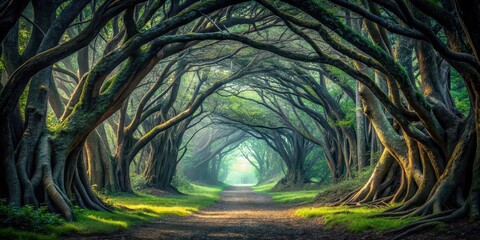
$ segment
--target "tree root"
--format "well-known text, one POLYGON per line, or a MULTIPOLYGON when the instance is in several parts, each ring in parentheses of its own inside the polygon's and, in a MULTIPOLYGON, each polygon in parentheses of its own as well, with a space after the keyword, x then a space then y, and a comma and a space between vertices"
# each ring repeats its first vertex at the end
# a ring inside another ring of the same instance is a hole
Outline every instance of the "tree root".
MULTIPOLYGON (((428 228, 431 228, 439 225, 443 223, 447 223, 452 221, 466 216, 467 205, 465 205, 458 209, 452 209, 443 211, 435 214, 431 214, 421 219, 401 228, 386 232, 385 235, 389 235, 398 234, 392 239, 400 239, 428 228)), ((403 216, 407 217, 408 215, 403 216)))
POLYGON ((416 210, 417 209, 412 209, 408 210, 399 212, 385 212, 377 214, 372 216, 373 218, 378 217, 396 217, 403 216, 407 215, 416 210))
POLYGON ((435 227, 441 224, 441 222, 430 222, 409 228, 405 230, 400 234, 395 236, 393 239, 393 240, 402 239, 408 235, 419 232, 423 230, 435 227))

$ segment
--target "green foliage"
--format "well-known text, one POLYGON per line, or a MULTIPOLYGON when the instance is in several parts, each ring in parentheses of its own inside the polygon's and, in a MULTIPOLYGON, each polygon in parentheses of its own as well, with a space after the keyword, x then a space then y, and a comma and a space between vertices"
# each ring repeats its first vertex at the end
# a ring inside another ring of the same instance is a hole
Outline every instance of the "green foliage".
POLYGON ((354 126, 355 124, 355 116, 354 118, 353 114, 348 114, 344 119, 336 121, 336 125, 339 126, 347 126, 345 127, 354 126))
POLYGON ((455 104, 457 108, 462 114, 467 115, 470 110, 471 106, 470 101, 467 90, 464 84, 463 79, 459 74, 460 73, 456 72, 452 67, 451 72, 451 90, 450 92, 454 100, 455 104))
POLYGON ((305 174, 306 179, 313 182, 318 183, 325 183, 330 181, 331 175, 329 171, 328 165, 326 160, 324 156, 323 149, 320 147, 315 146, 308 154, 304 164, 305 174))
POLYGON ((268 183, 252 187, 255 191, 269 194, 274 202, 283 203, 303 203, 312 202, 315 198, 320 201, 324 200, 328 200, 336 196, 348 193, 364 185, 371 175, 373 171, 373 167, 369 167, 358 173, 354 179, 346 180, 336 183, 325 185, 313 184, 304 186, 303 189, 299 189, 290 191, 278 191, 272 192, 271 189, 276 185, 277 181, 272 181, 268 183))
POLYGON ((340 106, 341 110, 345 113, 345 117, 343 119, 336 121, 335 125, 339 126, 352 127, 356 127, 356 118, 355 113, 356 109, 355 104, 351 99, 343 99, 341 100, 340 101, 340 106))
POLYGON ((295 215, 302 218, 322 217, 327 226, 330 227, 337 225, 344 227, 353 232, 360 232, 372 229, 378 232, 399 228, 408 224, 417 219, 416 217, 402 218, 374 217, 374 215, 379 214, 388 208, 351 207, 341 206, 339 207, 327 207, 305 208, 301 208, 295 211, 295 215))
POLYGON ((29 83, 26 87, 19 100, 19 104, 20 114, 23 121, 25 121, 25 111, 27 102, 27 98, 29 90, 29 83))
MULTIPOLYGON (((275 127, 282 126, 277 116, 265 107, 251 101, 234 96, 222 97, 214 96, 210 101, 215 103, 217 106, 215 111, 221 115, 226 116, 231 119, 235 119, 236 121, 245 122, 254 125, 259 125, 264 126, 275 127)), ((261 101, 259 95, 253 91, 245 91, 240 95, 244 98, 252 99, 257 101, 261 101)))
POLYGON ((132 189, 135 191, 140 191, 138 190, 144 189, 148 186, 146 178, 141 174, 131 174, 130 177, 132 189))
POLYGON ((18 50, 21 55, 27 46, 31 35, 31 24, 22 19, 21 18, 19 22, 18 39, 18 50))
POLYGON ((45 234, 35 232, 23 231, 12 227, 8 227, 6 228, 0 228, 0 238, 3 240, 16 240, 20 239, 25 240, 53 240, 58 238, 56 234, 55 233, 45 234))
POLYGON ((49 212, 46 207, 41 207, 37 209, 30 205, 18 208, 9 204, 5 201, 0 201, 0 227, 12 227, 18 229, 24 230, 28 230, 34 232, 44 232, 47 230, 44 226, 51 224, 57 224, 61 222, 61 218, 57 215, 49 212))
POLYGON ((0 218, 2 221, 0 232, 0 239, 56 239, 60 236, 75 234, 87 235, 92 234, 101 234, 117 232, 128 228, 136 224, 158 218, 169 216, 183 216, 188 215, 214 203, 220 199, 221 187, 205 187, 192 184, 187 195, 178 195, 163 197, 155 196, 143 193, 129 194, 118 194, 105 196, 104 200, 115 208, 113 212, 104 212, 74 208, 75 221, 71 222, 67 222, 59 218, 55 214, 47 213, 45 209, 35 210, 31 207, 27 207, 16 210, 10 206, 2 204, 0 208, 1 214, 0 218), (8 216, 22 216, 15 218, 4 217, 4 213, 8 213, 8 216), (35 232, 31 229, 41 229, 43 232, 35 232), (10 224, 4 224, 8 219, 12 219, 10 224), (7 228, 2 228, 5 226, 12 226, 7 228))
POLYGON ((192 192, 195 190, 195 186, 187 180, 185 176, 174 175, 173 179, 171 184, 179 191, 189 193, 187 192, 192 192))
POLYGON ((246 158, 242 157, 239 148, 230 153, 227 157, 222 160, 221 165, 222 175, 221 177, 219 173, 219 180, 227 184, 233 185, 244 184, 250 185, 258 183, 258 173, 257 171, 246 158))

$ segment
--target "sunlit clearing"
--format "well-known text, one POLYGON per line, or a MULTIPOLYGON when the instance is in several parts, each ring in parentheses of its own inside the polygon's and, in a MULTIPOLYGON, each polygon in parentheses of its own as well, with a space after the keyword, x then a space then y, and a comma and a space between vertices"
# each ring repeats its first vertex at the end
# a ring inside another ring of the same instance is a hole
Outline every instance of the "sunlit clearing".
POLYGON ((227 173, 225 178, 223 182, 230 185, 239 186, 249 186, 256 185, 258 181, 256 174, 255 168, 242 156, 237 155, 229 160, 227 167, 227 173))

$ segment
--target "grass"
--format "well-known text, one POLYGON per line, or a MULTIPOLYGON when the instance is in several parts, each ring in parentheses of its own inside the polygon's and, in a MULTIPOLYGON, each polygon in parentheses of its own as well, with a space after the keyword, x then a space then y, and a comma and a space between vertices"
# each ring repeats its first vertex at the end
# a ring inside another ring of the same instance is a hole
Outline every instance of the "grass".
POLYGON ((307 185, 302 189, 282 191, 271 191, 278 181, 273 181, 260 185, 252 187, 254 191, 269 194, 274 202, 281 203, 294 203, 299 204, 304 203, 308 203, 312 201, 320 194, 319 199, 322 200, 328 200, 333 197, 339 195, 346 194, 356 189, 364 184, 368 180, 371 175, 373 168, 370 167, 359 173, 357 173, 354 179, 345 180, 338 183, 325 185, 307 185))
POLYGON ((361 232, 367 230, 373 230, 377 232, 385 231, 402 227, 419 218, 415 217, 403 218, 404 219, 385 217, 371 217, 382 212, 387 209, 385 208, 351 207, 342 206, 338 207, 326 207, 304 208, 297 209, 295 212, 296 216, 303 218, 322 217, 328 228, 336 225, 344 227, 353 232, 361 232))
POLYGON ((101 234, 106 234, 121 231, 139 223, 167 216, 183 216, 188 215, 214 203, 220 199, 221 187, 208 187, 193 185, 188 191, 188 195, 160 197, 142 193, 130 194, 120 194, 103 197, 107 202, 115 207, 114 212, 102 212, 90 210, 79 209, 75 209, 75 221, 69 222, 63 221, 59 224, 46 226, 47 231, 39 232, 32 232, 9 227, 0 229, 0 239, 56 239, 61 236, 76 234, 82 235, 101 234))
POLYGON ((275 186, 276 182, 271 182, 266 184, 252 187, 254 191, 265 193, 269 194, 274 202, 281 203, 304 203, 312 201, 315 197, 320 191, 320 189, 301 190, 291 191, 284 191, 272 192, 271 189, 275 186))
MULTIPOLYGON (((322 217, 327 227, 338 226, 343 227, 353 232, 361 232, 367 230, 373 230, 379 232, 399 228, 410 223, 419 218, 409 218, 401 219, 397 218, 377 217, 373 218, 372 216, 380 213, 386 210, 386 208, 352 207, 343 206, 339 207, 316 207, 300 208, 295 211, 295 216, 303 218, 322 217)), ((276 181, 253 187, 255 191, 271 195, 274 202, 281 203, 307 203, 312 202, 315 197, 319 196, 319 201, 328 200, 336 196, 346 194, 362 186, 369 178, 373 169, 369 168, 360 173, 357 173, 356 178, 339 182, 340 183, 318 186, 309 186, 310 189, 301 189, 289 191, 270 191, 275 186, 276 181)))

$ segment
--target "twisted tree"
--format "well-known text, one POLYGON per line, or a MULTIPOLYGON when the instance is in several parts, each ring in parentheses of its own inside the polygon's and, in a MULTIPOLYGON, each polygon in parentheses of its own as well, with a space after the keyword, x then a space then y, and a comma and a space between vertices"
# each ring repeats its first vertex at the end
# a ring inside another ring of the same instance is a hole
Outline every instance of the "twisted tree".
MULTIPOLYGON (((167 189, 175 172, 184 135, 206 98, 219 90, 268 109, 275 117, 258 116, 255 112, 216 110, 223 118, 222 123, 234 126, 265 142, 278 154, 288 169, 279 187, 305 183, 305 160, 314 143, 322 148, 334 181, 354 177, 354 170, 376 164, 371 178, 363 187, 335 201, 334 204, 373 204, 391 202, 400 204, 382 215, 392 216, 426 216, 409 227, 407 232, 430 226, 432 222, 479 216, 480 128, 480 36, 478 27, 480 4, 472 0, 441 1, 379 0, 357 1, 333 0, 280 1, 260 0, 244 4, 242 0, 230 1, 112 1, 82 1, 69 2, 3 1, 0 8, 2 51, 2 82, 0 91, 0 153, 3 169, 0 180, 0 195, 14 205, 43 204, 72 220, 72 204, 103 211, 109 211, 91 189, 89 180, 100 186, 113 190, 132 191, 129 181, 129 166, 148 145, 149 151, 144 173, 151 185, 167 189), (221 40, 231 44, 225 55, 218 55, 201 63, 209 67, 208 77, 215 81, 209 82, 202 75, 195 81, 186 77, 192 69, 198 70, 199 54, 215 50, 221 40), (453 86, 462 83, 468 96, 459 103, 453 86), (153 83, 145 83, 156 66, 163 71, 153 83), (142 82, 149 88, 143 97, 131 97, 137 88, 143 90, 142 82), (197 87, 185 90, 180 85, 186 80, 197 87), (108 143, 115 144, 114 162, 109 161, 113 151, 108 143), (183 89, 188 99, 184 101, 178 98, 183 89), (110 136, 111 128, 118 130, 114 139, 110 136), (242 95, 246 88, 255 95, 242 95), (182 62, 185 55, 196 59, 182 62), (377 153, 381 154, 377 164, 373 160, 377 153)), ((201 165, 216 175, 221 157, 245 139, 232 137, 218 151, 207 145, 197 148, 201 165)))

